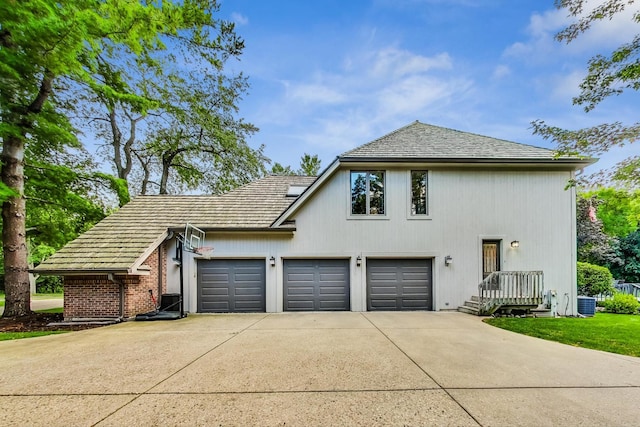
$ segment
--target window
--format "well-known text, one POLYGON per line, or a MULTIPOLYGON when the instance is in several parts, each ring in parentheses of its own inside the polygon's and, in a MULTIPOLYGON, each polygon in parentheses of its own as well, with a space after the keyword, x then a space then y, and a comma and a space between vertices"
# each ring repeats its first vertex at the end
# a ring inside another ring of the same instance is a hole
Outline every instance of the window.
POLYGON ((428 199, 427 195, 428 187, 428 171, 411 171, 411 215, 428 215, 428 199))
POLYGON ((351 214, 356 215, 385 215, 384 185, 384 171, 351 171, 351 214))

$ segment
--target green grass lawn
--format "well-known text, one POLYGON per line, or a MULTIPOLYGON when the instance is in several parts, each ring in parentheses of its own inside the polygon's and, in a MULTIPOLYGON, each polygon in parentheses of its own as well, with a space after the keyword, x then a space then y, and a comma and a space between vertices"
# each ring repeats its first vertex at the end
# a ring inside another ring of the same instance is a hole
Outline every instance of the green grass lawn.
POLYGON ((32 332, 0 332, 0 341, 20 339, 27 338, 43 336, 54 334, 66 333, 70 331, 34 331, 32 332))
POLYGON ((495 318, 485 319, 484 322, 497 327, 519 333, 535 337, 580 347, 633 356, 640 357, 640 315, 632 315, 598 313, 592 318, 495 318))
POLYGON ((65 294, 61 293, 38 293, 36 294, 32 294, 31 297, 32 300, 36 300, 55 299, 63 299, 65 294))
POLYGON ((57 307, 53 308, 40 310, 35 310, 35 312, 40 313, 63 313, 63 307, 57 307))

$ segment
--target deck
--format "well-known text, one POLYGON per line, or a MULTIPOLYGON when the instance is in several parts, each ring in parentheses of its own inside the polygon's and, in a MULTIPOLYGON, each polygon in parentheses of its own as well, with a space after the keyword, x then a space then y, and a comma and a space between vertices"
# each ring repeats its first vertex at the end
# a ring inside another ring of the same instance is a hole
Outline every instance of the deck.
POLYGON ((480 315, 490 315, 499 310, 508 311, 515 309, 529 310, 534 309, 543 303, 544 291, 543 271, 498 271, 492 273, 478 285, 478 294, 459 308, 459 311, 480 315))

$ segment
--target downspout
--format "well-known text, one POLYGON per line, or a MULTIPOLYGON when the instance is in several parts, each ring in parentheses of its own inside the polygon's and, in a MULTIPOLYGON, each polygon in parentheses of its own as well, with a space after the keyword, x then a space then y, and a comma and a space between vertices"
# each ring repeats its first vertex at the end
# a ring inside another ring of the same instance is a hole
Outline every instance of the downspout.
POLYGON ((108 273, 107 276, 108 280, 114 284, 120 285, 119 286, 119 315, 120 319, 124 319, 124 303, 125 305, 124 296, 124 282, 122 281, 116 281, 114 273, 108 273))
POLYGON ((184 248, 183 244, 181 240, 179 240, 179 248, 180 270, 180 317, 183 318, 184 316, 184 266, 183 268, 184 260, 184 248))
POLYGON ((158 266, 158 290, 157 294, 158 300, 161 304, 162 303, 161 299, 163 284, 163 262, 162 264, 163 258, 164 244, 160 244, 158 247, 158 258, 157 262, 158 266))

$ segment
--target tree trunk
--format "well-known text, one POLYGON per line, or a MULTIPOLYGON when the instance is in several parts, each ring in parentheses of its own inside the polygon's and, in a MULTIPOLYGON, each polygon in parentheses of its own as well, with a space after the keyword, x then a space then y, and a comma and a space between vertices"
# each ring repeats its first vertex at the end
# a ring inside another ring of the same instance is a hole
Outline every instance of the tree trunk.
POLYGON ((171 165, 176 154, 164 153, 162 157, 162 169, 160 183, 159 194, 164 195, 168 194, 167 187, 171 165))
POLYGON ((151 173, 149 165, 150 161, 149 157, 145 159, 145 158, 136 151, 133 151, 141 166, 143 170, 143 179, 141 184, 140 195, 146 195, 148 187, 150 180, 151 173))
POLYGON ((30 313, 30 286, 28 268, 28 255, 26 241, 26 214, 24 194, 24 139, 16 136, 4 139, 3 144, 2 161, 3 165, 1 175, 3 183, 18 193, 18 196, 10 197, 2 206, 2 212, 3 226, 2 231, 5 277, 5 306, 3 317, 10 317, 23 316, 30 313))
POLYGON ((5 306, 3 317, 11 317, 24 316, 30 314, 30 288, 28 260, 28 251, 26 241, 26 210, 24 194, 24 162, 26 137, 33 124, 33 116, 40 113, 45 103, 51 94, 53 85, 53 75, 45 69, 39 90, 32 102, 23 110, 14 111, 1 118, 15 125, 20 129, 20 133, 6 136, 3 140, 2 163, 0 175, 3 183, 14 191, 17 195, 10 197, 2 206, 2 231, 5 279, 5 306))

